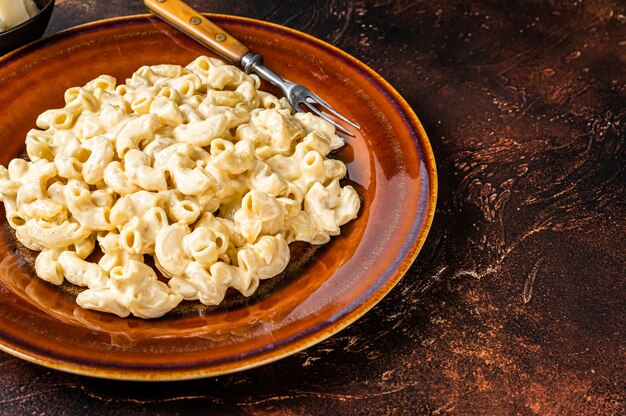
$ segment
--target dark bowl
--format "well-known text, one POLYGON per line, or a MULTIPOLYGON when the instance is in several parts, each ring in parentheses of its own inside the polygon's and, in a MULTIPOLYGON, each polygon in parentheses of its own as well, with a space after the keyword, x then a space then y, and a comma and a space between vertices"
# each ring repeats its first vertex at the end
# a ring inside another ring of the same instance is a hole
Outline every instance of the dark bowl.
POLYGON ((53 0, 34 0, 40 11, 37 14, 26 21, 6 31, 0 33, 0 54, 3 54, 33 41, 37 39, 41 38, 49 22, 55 1, 53 0))

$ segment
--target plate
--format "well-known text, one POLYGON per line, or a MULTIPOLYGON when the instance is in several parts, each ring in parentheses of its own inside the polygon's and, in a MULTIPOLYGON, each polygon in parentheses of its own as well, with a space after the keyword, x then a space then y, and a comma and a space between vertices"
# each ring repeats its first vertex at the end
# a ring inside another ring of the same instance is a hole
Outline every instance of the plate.
MULTIPOLYGON (((31 253, 16 244, 2 213, 0 240, 0 349, 27 360, 67 372, 112 379, 169 380, 219 375, 258 366, 300 351, 338 332, 367 312, 393 288, 410 266, 424 242, 434 214, 437 188, 436 167, 428 138, 412 109, 389 84, 364 64, 327 43, 291 29, 251 19, 221 15, 207 15, 255 51, 264 55, 266 64, 287 79, 306 85, 363 128, 336 156, 347 163, 350 181, 363 199, 358 218, 342 228, 342 234, 321 248, 292 243, 292 260, 286 272, 263 283, 253 297, 233 296, 216 308, 189 302, 162 318, 151 320, 117 317, 79 308, 74 302, 76 288, 68 284, 58 288, 34 277, 31 253)), ((20 49, 0 59, 0 126, 1 164, 23 153, 25 135, 42 111, 63 106, 63 93, 69 87, 81 85, 101 74, 114 75, 121 83, 140 66, 163 63, 185 64, 208 51, 174 29, 148 15, 103 20, 74 28, 20 49)))

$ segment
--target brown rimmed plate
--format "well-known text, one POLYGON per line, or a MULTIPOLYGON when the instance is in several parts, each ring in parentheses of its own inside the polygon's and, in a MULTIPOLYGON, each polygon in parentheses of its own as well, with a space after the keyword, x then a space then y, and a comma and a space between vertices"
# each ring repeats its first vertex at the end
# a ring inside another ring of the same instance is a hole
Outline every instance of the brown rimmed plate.
MULTIPOLYGON (((32 254, 15 243, 0 207, 0 349, 27 360, 63 371, 113 379, 168 380, 218 375, 254 367, 290 355, 331 336, 366 313, 392 289, 413 262, 425 240, 434 215, 437 187, 436 168, 429 141, 416 115, 395 90, 370 68, 347 54, 311 36, 277 25, 233 16, 211 15, 212 19, 257 52, 265 55, 267 65, 288 79, 306 85, 363 128, 336 156, 347 163, 350 181, 363 199, 358 218, 342 228, 342 234, 323 247, 292 244, 292 262, 285 273, 263 283, 254 297, 231 296, 220 307, 204 307, 195 303, 186 303, 164 317, 156 320, 124 319, 75 306, 75 288, 68 286, 56 287, 37 279, 32 270, 32 254)), ((69 87, 81 85, 101 74, 114 75, 121 83, 142 65, 165 63, 186 64, 199 55, 211 53, 167 25, 146 15, 99 21, 62 32, 0 58, 0 147, 0 163, 5 165, 23 152, 25 135, 42 111, 63 106, 63 93, 69 87)))

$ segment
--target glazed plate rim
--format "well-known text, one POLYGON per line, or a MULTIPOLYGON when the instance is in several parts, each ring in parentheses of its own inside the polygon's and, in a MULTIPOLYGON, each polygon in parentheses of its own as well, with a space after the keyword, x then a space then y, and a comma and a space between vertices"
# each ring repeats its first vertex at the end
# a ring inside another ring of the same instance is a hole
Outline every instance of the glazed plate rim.
MULTIPOLYGON (((403 257, 392 259, 400 262, 395 272, 361 304, 351 305, 351 309, 337 318, 320 328, 321 324, 296 339, 287 340, 279 345, 268 345, 266 350, 256 356, 244 357, 238 361, 234 359, 228 368, 207 366, 169 369, 165 366, 153 368, 149 371, 135 371, 131 368, 111 368, 90 366, 80 362, 71 362, 46 355, 40 351, 23 351, 6 343, 5 337, 0 337, 0 349, 17 357, 51 368, 71 373, 108 379, 158 381, 192 379, 226 374, 252 368, 284 358, 323 341, 351 324, 375 306, 402 278, 417 256, 426 239, 433 220, 437 198, 437 175, 434 155, 427 136, 418 118, 408 104, 392 86, 373 70, 359 60, 331 45, 307 34, 279 25, 249 18, 219 14, 206 14, 212 19, 236 24, 257 26, 283 36, 296 38, 337 57, 357 70, 388 97, 394 107, 403 118, 404 124, 411 134, 427 168, 428 182, 428 194, 421 203, 427 207, 420 225, 415 217, 411 219, 415 222, 412 241, 406 241, 408 247, 403 257)), ((122 24, 144 23, 148 20, 157 21, 152 15, 142 14, 100 20, 73 27, 22 47, 0 58, 0 68, 4 64, 28 54, 34 54, 46 46, 70 37, 79 37, 83 34, 122 24)))

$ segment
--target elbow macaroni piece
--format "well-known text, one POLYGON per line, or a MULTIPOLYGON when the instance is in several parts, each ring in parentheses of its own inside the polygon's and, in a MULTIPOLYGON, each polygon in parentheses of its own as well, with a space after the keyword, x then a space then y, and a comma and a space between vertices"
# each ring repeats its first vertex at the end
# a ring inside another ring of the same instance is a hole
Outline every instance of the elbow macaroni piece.
POLYGON ((123 316, 156 318, 174 309, 184 298, 215 306, 223 300, 229 287, 251 297, 262 280, 281 274, 290 260, 289 243, 297 240, 321 245, 340 232, 340 226, 355 218, 360 208, 360 199, 352 186, 341 186, 339 181, 346 175, 346 164, 326 157, 344 144, 332 124, 310 113, 293 114, 286 100, 259 90, 260 79, 211 57, 201 56, 186 66, 162 65, 140 67, 124 84, 117 85, 115 78, 103 74, 82 87, 72 87, 65 92, 65 108, 47 110, 36 119, 38 128, 28 132, 25 142, 29 160, 13 159, 6 168, 0 165, 0 200, 4 203, 8 224, 13 228, 20 243, 39 252, 34 267, 39 278, 58 285, 65 281, 87 288, 76 297, 79 306, 123 316), (159 280, 154 270, 143 261, 149 255, 166 280, 159 280), (89 260, 97 242, 103 255, 96 263, 89 260))

